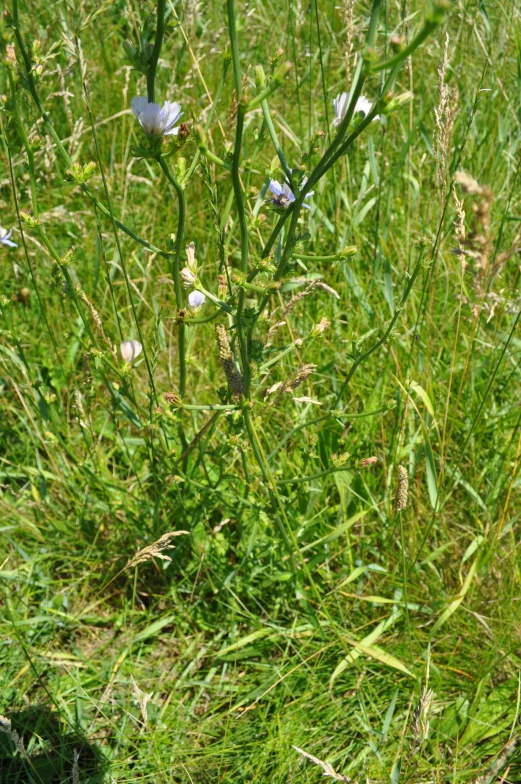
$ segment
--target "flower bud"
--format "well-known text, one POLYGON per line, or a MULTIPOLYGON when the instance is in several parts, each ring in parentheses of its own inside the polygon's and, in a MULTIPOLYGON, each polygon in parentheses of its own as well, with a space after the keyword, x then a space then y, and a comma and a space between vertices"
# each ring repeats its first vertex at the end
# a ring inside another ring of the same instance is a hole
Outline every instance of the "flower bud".
POLYGON ((196 281, 196 277, 189 267, 185 267, 181 270, 180 274, 182 281, 183 285, 187 288, 193 286, 196 281))
POLYGON ((413 100, 413 94, 411 91, 407 91, 398 95, 391 97, 385 105, 385 107, 383 111, 387 114, 392 112, 400 108, 413 100))
POLYGON ((404 37, 399 35, 393 35, 390 40, 390 45, 392 50, 396 53, 400 52, 404 48, 405 42, 404 37))
POLYGON ((348 258, 355 255, 357 251, 357 247, 355 246, 346 246, 339 252, 339 256, 343 258, 348 258))
POLYGON ((195 257, 195 244, 191 241, 186 248, 186 253, 188 264, 189 269, 195 273, 197 269, 197 265, 195 257))
POLYGON ((195 290, 189 294, 188 299, 189 306, 194 310, 198 309, 205 303, 206 299, 205 295, 201 291, 195 290))
POLYGON ((278 82, 282 82, 285 77, 289 72, 292 69, 293 65, 290 61, 286 61, 280 65, 274 73, 273 76, 274 81, 278 82))
POLYGON ((24 223, 30 227, 34 227, 38 226, 40 222, 39 219, 32 216, 28 212, 20 211, 20 218, 24 223))
POLYGON ((266 76, 262 65, 257 65, 254 69, 254 78, 257 89, 262 89, 265 85, 266 80, 266 76))

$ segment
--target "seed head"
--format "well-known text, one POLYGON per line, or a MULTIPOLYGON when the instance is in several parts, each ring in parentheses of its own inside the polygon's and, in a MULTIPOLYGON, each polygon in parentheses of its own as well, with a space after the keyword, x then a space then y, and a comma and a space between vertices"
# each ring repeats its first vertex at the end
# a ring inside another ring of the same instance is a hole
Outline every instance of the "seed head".
POLYGON ((408 499, 408 474, 406 469, 402 465, 398 465, 398 482, 396 495, 394 501, 394 508, 395 512, 403 511, 406 508, 408 499))
POLYGON ((243 394, 244 390, 243 378, 236 366, 230 345, 228 333, 223 325, 217 324, 215 330, 217 343, 219 350, 219 358, 227 379, 231 391, 234 396, 239 396, 243 394))

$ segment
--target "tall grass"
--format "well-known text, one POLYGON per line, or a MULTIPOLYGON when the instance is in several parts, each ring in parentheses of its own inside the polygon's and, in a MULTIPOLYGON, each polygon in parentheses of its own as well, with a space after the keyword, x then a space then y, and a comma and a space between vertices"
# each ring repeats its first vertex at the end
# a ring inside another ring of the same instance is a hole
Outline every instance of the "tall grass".
POLYGON ((518 781, 520 774, 517 734, 521 701, 519 513, 519 262, 520 20, 516 4, 391 4, 272 3, 72 2, 53 5, 12 1, 2 19, 0 196, 1 236, 0 507, 2 511, 0 782, 187 782, 392 781, 518 781), (177 135, 161 136, 139 110, 151 102, 181 104, 177 135))

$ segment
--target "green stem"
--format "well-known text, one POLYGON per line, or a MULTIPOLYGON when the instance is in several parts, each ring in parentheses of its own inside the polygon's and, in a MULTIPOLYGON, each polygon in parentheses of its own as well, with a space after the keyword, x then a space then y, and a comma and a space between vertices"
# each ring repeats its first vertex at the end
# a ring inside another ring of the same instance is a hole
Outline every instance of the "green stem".
POLYGON ((400 304, 396 309, 395 313, 384 335, 372 346, 355 360, 348 373, 334 403, 334 407, 337 406, 357 369, 372 353, 385 343, 391 333, 394 326, 400 315, 418 274, 420 270, 423 257, 423 248, 419 259, 408 282, 401 300, 400 304))
POLYGON ((228 314, 233 315, 233 309, 226 303, 221 300, 202 286, 198 280, 195 286, 196 290, 202 293, 211 301, 228 314))
POLYGON ((205 145, 199 145, 198 152, 205 157, 210 161, 230 171, 231 170, 231 166, 209 150, 205 145))
POLYGON ((152 104, 155 100, 155 83, 157 66, 161 50, 164 33, 165 0, 158 0, 157 11, 157 23, 155 40, 147 71, 147 88, 148 102, 152 104))
MULTIPOLYGON (((239 170, 245 108, 242 103, 242 85, 237 36, 235 22, 234 0, 227 0, 229 34, 231 43, 233 68, 237 105, 237 121, 231 173, 234 194, 237 208, 241 240, 241 271, 246 274, 248 267, 248 234, 246 216, 239 170)), ((250 377, 249 354, 244 329, 244 315, 245 293, 243 288, 239 292, 236 320, 236 325, 244 382, 244 397, 249 398, 250 377)))
MULTIPOLYGON (((184 305, 184 293, 180 275, 180 259, 183 242, 186 212, 184 191, 171 172, 164 158, 158 156, 157 160, 161 169, 176 192, 178 200, 178 220, 174 251, 171 257, 172 262, 171 271, 173 280, 177 307, 178 311, 182 310, 184 305)), ((179 393, 182 399, 186 391, 186 354, 185 325, 182 320, 178 320, 179 382, 179 393)), ((184 450, 186 447, 186 441, 183 426, 180 418, 179 430, 181 442, 184 450)))
POLYGON ((292 188, 292 175, 291 170, 288 165, 283 152, 274 127, 270 112, 268 103, 266 99, 261 102, 261 106, 266 126, 280 161, 282 167, 289 181, 292 188))
POLYGON ((330 468, 312 475, 301 477, 295 477, 290 479, 280 480, 276 481, 278 485, 282 485, 289 484, 306 482, 321 478, 333 473, 353 469, 346 466, 334 466, 330 468))
POLYGON ((277 239, 286 221, 291 213, 289 211, 285 211, 279 218, 261 254, 261 258, 266 258, 270 254, 271 250, 277 239))
POLYGON ((377 73, 402 64, 426 39, 434 30, 438 26, 439 21, 432 19, 427 19, 419 32, 409 44, 392 58, 377 65, 370 68, 371 73, 377 73))

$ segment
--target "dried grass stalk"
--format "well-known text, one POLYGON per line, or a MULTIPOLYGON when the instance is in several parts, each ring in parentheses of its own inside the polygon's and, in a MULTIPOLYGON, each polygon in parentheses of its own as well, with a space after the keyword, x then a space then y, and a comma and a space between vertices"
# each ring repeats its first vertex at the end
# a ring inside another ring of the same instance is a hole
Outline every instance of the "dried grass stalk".
POLYGON ((10 737, 20 755, 25 759, 29 759, 24 745, 23 739, 16 730, 12 728, 11 720, 0 714, 0 732, 3 732, 10 737))
POLYGON ((412 726, 413 738, 410 749, 410 755, 417 753, 427 738, 429 733, 429 713, 434 693, 431 689, 424 688, 420 697, 418 704, 415 709, 412 716, 412 726))
POLYGON ((219 349, 219 358, 228 382, 231 391, 234 396, 239 396, 243 394, 244 390, 244 385, 243 378, 236 366, 230 344, 228 333, 223 325, 216 325, 215 331, 217 344, 219 349))
POLYGON ((323 776, 331 778, 331 779, 349 784, 352 780, 350 778, 336 772, 331 764, 323 761, 312 755, 293 745, 292 747, 299 754, 321 768, 323 772, 323 776))
POLYGON ((472 784, 490 784, 496 780, 496 778, 521 743, 521 737, 518 735, 514 735, 507 743, 500 754, 489 768, 480 776, 473 781, 472 784))
POLYGON ((164 554, 164 550, 171 550, 176 548, 170 544, 171 539, 180 535, 189 535, 188 531, 180 530, 182 531, 170 532, 163 535, 154 543, 138 551, 128 562, 124 568, 124 570, 132 568, 141 563, 157 558, 166 561, 172 561, 170 557, 164 554))
POLYGON ((314 289, 319 288, 335 296, 335 298, 340 299, 340 297, 337 291, 320 280, 313 280, 307 287, 292 297, 283 310, 280 319, 268 330, 268 339, 281 326, 285 323, 286 316, 291 312, 298 302, 310 294, 314 289))
POLYGON ((117 362, 117 354, 115 346, 112 345, 104 330, 100 315, 88 298, 84 291, 82 290, 80 284, 76 285, 76 290, 80 298, 85 302, 91 313, 92 318, 103 341, 108 347, 116 362, 117 362))
POLYGON ((145 729, 149 728, 148 727, 148 715, 147 706, 153 695, 153 692, 149 693, 146 693, 140 689, 135 680, 131 674, 131 680, 135 697, 140 709, 145 729))

